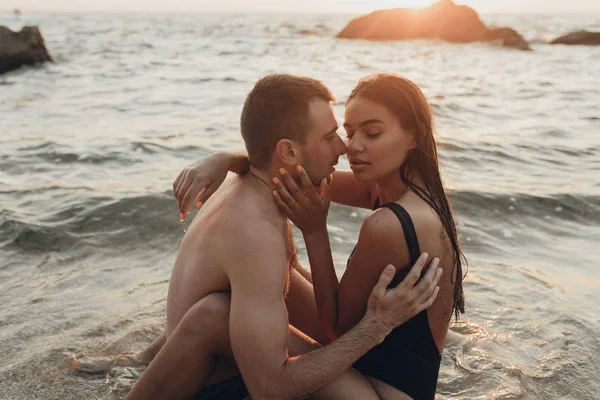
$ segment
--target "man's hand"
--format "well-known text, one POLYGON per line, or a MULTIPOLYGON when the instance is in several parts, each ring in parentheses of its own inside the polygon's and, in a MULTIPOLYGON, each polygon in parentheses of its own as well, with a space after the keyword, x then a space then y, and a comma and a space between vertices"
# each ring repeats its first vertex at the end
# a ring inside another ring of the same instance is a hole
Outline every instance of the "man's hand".
POLYGON ((406 277, 396 288, 387 288, 395 276, 395 268, 389 264, 383 271, 368 300, 367 310, 363 319, 375 324, 385 336, 395 327, 401 325, 411 318, 432 305, 439 291, 438 283, 442 273, 442 269, 438 267, 439 259, 435 257, 420 282, 416 284, 426 263, 428 255, 424 252, 419 258, 406 277))
POLYGON ((216 191, 226 178, 231 161, 232 156, 228 153, 215 153, 186 167, 178 176, 173 184, 173 192, 179 206, 180 212, 180 220, 183 221, 189 213, 191 206, 192 199, 195 199, 194 206, 198 208, 216 191))

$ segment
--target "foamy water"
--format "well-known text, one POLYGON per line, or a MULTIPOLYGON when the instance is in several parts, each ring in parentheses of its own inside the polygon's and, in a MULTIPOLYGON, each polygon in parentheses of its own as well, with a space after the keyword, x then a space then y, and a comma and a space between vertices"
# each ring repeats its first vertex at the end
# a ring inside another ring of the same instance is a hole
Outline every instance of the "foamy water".
MULTIPOLYGON (((116 377, 77 375, 68 368, 72 354, 83 350, 113 354, 142 347, 159 333, 164 321, 167 284, 178 246, 187 224, 178 223, 178 210, 169 188, 182 167, 215 150, 243 150, 237 123, 245 96, 259 77, 276 71, 316 77, 332 88, 342 103, 360 77, 376 71, 395 71, 417 81, 433 104, 441 148, 443 174, 452 199, 469 270, 465 283, 467 314, 452 326, 437 389, 439 399, 593 399, 600 393, 600 312, 597 301, 600 283, 600 47, 549 46, 543 42, 575 29, 600 30, 600 15, 560 16, 486 16, 487 23, 514 27, 533 42, 533 52, 520 52, 482 44, 455 45, 428 41, 378 43, 336 40, 333 36, 352 17, 344 15, 278 15, 30 14, 15 22, 13 14, 0 14, 0 24, 16 29, 25 23, 39 25, 56 63, 24 69, 0 77, 0 399, 110 398, 116 377)), ((332 205, 329 223, 336 266, 341 274, 367 211, 332 205)), ((335 114, 343 121, 343 105, 337 105, 335 114)), ((306 261, 303 243, 298 235, 301 257, 306 261)))

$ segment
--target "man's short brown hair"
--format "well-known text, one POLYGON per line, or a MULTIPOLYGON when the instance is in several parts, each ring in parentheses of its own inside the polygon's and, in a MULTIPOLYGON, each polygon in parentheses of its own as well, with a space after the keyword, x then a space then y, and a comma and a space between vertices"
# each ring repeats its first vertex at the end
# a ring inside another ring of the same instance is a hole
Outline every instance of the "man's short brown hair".
POLYGON ((277 143, 284 138, 289 139, 301 144, 305 144, 308 132, 312 129, 309 112, 309 104, 312 100, 319 99, 332 102, 336 101, 331 91, 321 82, 315 79, 284 74, 271 74, 260 79, 246 98, 241 116, 241 131, 251 164, 257 167, 263 167, 269 164, 277 143))

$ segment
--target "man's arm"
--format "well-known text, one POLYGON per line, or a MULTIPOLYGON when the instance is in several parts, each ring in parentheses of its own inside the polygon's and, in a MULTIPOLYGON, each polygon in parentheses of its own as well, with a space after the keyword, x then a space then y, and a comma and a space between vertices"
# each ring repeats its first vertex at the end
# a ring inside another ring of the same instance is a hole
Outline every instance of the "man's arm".
MULTIPOLYGON (((278 229, 258 221, 249 229, 238 229, 239 239, 233 238, 229 254, 234 254, 228 267, 232 296, 230 316, 230 334, 232 347, 237 363, 252 397, 263 399, 288 399, 315 392, 338 377, 371 348, 380 343, 391 330, 415 314, 415 309, 428 307, 435 298, 437 279, 423 279, 429 286, 418 284, 424 289, 417 293, 406 290, 385 290, 393 276, 393 268, 387 269, 373 291, 373 295, 369 300, 369 308, 362 320, 342 336, 325 347, 297 357, 289 357, 287 351, 288 319, 283 296, 287 260, 284 240, 278 229)), ((421 273, 419 268, 410 282, 411 289, 421 273)))
POLYGON ((230 315, 230 333, 232 348, 239 368, 253 398, 268 399, 290 399, 318 390, 339 376, 367 351, 382 341, 391 329, 381 324, 373 324, 373 320, 367 320, 327 347, 296 357, 289 357, 287 351, 288 319, 283 296, 287 262, 284 239, 276 228, 262 225, 252 227, 252 235, 243 234, 245 241, 233 240, 229 242, 238 244, 228 272, 231 284, 232 299, 230 315))

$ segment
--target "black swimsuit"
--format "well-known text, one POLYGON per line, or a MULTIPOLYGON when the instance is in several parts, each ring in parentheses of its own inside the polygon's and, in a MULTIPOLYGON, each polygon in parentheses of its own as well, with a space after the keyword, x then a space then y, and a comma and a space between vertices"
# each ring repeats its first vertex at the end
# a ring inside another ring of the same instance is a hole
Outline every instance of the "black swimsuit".
MULTIPOLYGON (((410 396, 415 400, 434 400, 441 360, 441 356, 432 335, 426 309, 402 325, 394 329, 385 339, 382 343, 374 347, 356 362, 353 367, 365 375, 382 381, 398 389, 410 396)), ((409 214, 402 206, 396 203, 389 203, 382 205, 395 213, 402 225, 410 253, 411 266, 415 264, 421 253, 413 223, 409 214)), ((403 280, 410 269, 406 270, 396 275, 390 286, 393 287, 403 280)), ((379 208, 379 200, 374 208, 379 208)))

